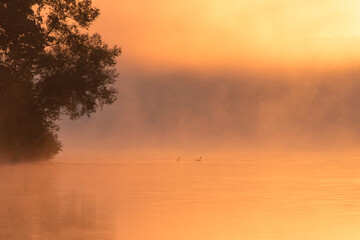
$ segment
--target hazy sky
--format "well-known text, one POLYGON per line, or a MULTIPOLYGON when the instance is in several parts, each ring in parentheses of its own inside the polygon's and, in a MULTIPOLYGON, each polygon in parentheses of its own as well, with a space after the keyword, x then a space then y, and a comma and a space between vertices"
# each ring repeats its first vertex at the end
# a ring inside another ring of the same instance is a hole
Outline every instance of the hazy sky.
POLYGON ((307 66, 314 66, 354 64, 354 59, 359 59, 358 37, 360 36, 360 15, 358 11, 360 7, 360 2, 355 0, 254 0, 250 1, 232 0, 186 0, 182 1, 168 0, 126 0, 122 1, 106 0, 97 0, 93 3, 101 9, 102 14, 95 24, 93 29, 100 32, 108 42, 121 45, 124 50, 124 59, 147 66, 152 65, 171 66, 177 68, 182 66, 198 68, 219 67, 233 68, 244 67, 280 67, 300 64, 307 66))
POLYGON ((168 146, 176 148, 202 148, 223 145, 229 148, 269 145, 280 143, 295 146, 313 146, 320 142, 322 146, 345 145, 360 140, 360 121, 358 93, 360 89, 359 77, 360 47, 360 2, 353 0, 258 0, 246 1, 224 0, 150 0, 95 0, 94 4, 101 9, 101 15, 91 28, 92 32, 99 32, 110 45, 116 44, 122 48, 124 54, 118 59, 119 80, 117 84, 120 92, 118 101, 90 118, 74 122, 64 120, 60 134, 65 150, 94 148, 105 149, 119 149, 168 146))

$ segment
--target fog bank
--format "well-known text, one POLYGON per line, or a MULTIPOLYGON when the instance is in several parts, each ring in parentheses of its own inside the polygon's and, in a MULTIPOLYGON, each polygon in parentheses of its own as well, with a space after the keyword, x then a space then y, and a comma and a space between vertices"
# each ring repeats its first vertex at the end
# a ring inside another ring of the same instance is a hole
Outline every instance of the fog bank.
POLYGON ((105 149, 109 150, 164 149, 218 149, 235 150, 260 149, 309 150, 355 149, 360 142, 360 99, 358 94, 360 90, 360 72, 355 70, 319 73, 275 73, 271 74, 233 73, 219 71, 206 74, 189 71, 147 71, 139 69, 131 69, 123 72, 118 83, 119 93, 118 101, 112 106, 105 109, 93 118, 72 122, 65 120, 59 135, 64 143, 64 149, 105 149))

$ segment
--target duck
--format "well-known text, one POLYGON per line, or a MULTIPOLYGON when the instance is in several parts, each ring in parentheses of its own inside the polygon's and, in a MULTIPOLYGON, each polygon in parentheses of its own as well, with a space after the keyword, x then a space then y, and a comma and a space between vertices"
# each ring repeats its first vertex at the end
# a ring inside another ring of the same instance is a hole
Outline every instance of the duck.
POLYGON ((201 156, 197 159, 194 160, 196 161, 201 161, 202 157, 201 156))

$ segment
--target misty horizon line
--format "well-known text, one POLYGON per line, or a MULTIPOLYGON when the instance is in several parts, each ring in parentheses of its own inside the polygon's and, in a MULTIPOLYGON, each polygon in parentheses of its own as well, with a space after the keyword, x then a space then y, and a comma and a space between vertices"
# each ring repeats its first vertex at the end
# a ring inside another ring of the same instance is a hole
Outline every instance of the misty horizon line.
POLYGON ((328 148, 339 146, 358 146, 360 142, 360 103, 358 96, 360 89, 360 71, 355 70, 332 73, 305 73, 298 75, 277 74, 260 77, 260 75, 221 73, 211 75, 182 71, 154 72, 129 70, 121 72, 122 76, 118 83, 119 94, 117 102, 92 120, 86 119, 73 123, 65 122, 61 132, 69 145, 80 146, 75 141, 81 139, 93 146, 99 137, 110 147, 123 149, 135 147, 156 147, 162 145, 166 147, 194 147, 218 146, 224 148, 231 147, 244 149, 258 147, 270 148, 282 146, 289 149, 328 148), (71 129, 76 129, 78 134, 71 134, 71 129))

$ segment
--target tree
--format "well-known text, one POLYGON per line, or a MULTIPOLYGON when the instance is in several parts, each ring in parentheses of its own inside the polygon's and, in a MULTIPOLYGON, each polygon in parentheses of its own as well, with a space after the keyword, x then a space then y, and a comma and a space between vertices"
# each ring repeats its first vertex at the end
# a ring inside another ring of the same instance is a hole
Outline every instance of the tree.
POLYGON ((99 9, 92 7, 92 0, 0 0, 0 161, 8 160, 13 161, 28 161, 52 158, 62 148, 57 136, 58 127, 56 123, 65 115, 69 116, 72 120, 85 116, 89 116, 104 105, 113 103, 116 99, 117 90, 113 87, 117 74, 115 69, 116 57, 122 53, 118 47, 110 47, 103 42, 99 34, 88 34, 89 25, 99 16, 99 9))

